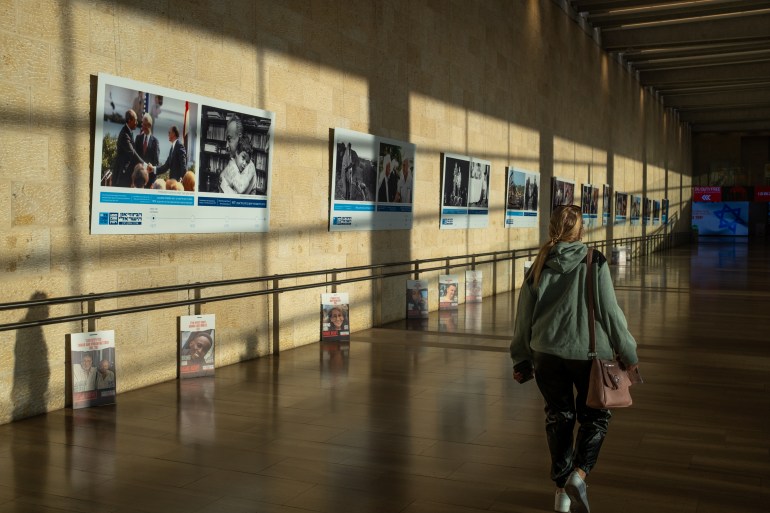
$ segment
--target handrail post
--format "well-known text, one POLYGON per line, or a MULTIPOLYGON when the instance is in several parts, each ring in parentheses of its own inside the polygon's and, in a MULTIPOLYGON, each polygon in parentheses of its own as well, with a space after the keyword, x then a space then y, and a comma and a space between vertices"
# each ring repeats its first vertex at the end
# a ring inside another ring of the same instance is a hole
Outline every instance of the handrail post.
POLYGON ((373 325, 376 327, 380 327, 382 320, 382 267, 378 267, 376 270, 377 277, 374 281, 374 296, 375 300, 373 325))
POLYGON ((510 290, 511 292, 515 292, 515 277, 516 255, 516 250, 513 250, 511 254, 512 258, 511 259, 510 285, 510 290))
POLYGON ((336 284, 337 278, 337 273, 335 269, 333 272, 332 270, 332 281, 331 292, 333 293, 337 293, 337 282, 336 284))
POLYGON ((476 255, 472 255, 471 260, 471 270, 475 271, 476 269, 476 255))
POLYGON ((279 292, 277 292, 279 287, 279 279, 273 279, 273 290, 277 291, 273 293, 273 320, 272 339, 273 337, 272 346, 272 354, 275 356, 279 355, 280 349, 279 339, 280 331, 280 323, 279 292))
MULTIPOLYGON (((97 330, 97 319, 92 317, 88 319, 87 324, 87 332, 93 332, 97 330)), ((87 300, 87 314, 91 314, 95 313, 95 300, 87 300)))
POLYGON ((447 257, 445 267, 446 267, 445 272, 446 270, 445 274, 449 274, 450 270, 450 263, 451 259, 447 257))
POLYGON ((496 251, 493 256, 493 267, 492 276, 493 286, 492 284, 493 292, 493 296, 497 296, 497 270, 498 254, 496 251))
POLYGON ((419 280, 420 273, 419 270, 419 261, 415 261, 414 266, 414 275, 413 273, 414 278, 412 279, 416 280, 419 280))
MULTIPOLYGON (((201 315, 202 310, 200 302, 196 302, 194 306, 194 315, 199 316, 197 315, 201 315)), ((201 299, 201 288, 197 286, 194 290, 194 298, 196 301, 201 299)), ((196 282, 197 285, 201 282, 196 282)))

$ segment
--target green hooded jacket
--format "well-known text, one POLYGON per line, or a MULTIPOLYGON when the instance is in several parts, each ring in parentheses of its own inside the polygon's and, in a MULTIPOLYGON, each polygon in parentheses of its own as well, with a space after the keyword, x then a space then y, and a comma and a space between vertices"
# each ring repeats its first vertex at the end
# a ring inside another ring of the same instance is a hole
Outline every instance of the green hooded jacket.
MULTIPOLYGON (((578 360, 590 360, 586 279, 587 273, 586 257, 588 247, 581 242, 559 242, 551 250, 542 271, 539 285, 534 284, 532 268, 526 275, 519 296, 510 353, 514 364, 524 360, 531 360, 533 351, 554 355, 565 359, 578 360)), ((613 350, 627 366, 638 363, 635 340, 628 330, 625 317, 617 302, 606 258, 599 252, 595 250, 592 264, 594 268, 595 334, 598 357, 602 359, 613 359, 613 350)))

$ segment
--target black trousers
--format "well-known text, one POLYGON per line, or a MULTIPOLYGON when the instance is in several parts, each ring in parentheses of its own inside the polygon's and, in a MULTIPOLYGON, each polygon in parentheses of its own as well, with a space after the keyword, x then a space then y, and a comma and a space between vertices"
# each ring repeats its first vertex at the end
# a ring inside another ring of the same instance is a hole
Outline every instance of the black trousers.
POLYGON ((585 405, 591 366, 591 360, 568 360, 552 355, 536 352, 533 357, 537 384, 545 400, 545 408, 546 418, 545 427, 551 458, 551 478, 559 488, 563 488, 571 471, 577 466, 588 474, 595 465, 608 428, 611 412, 605 409, 594 409, 585 405), (576 419, 579 424, 577 435, 573 442, 574 430, 576 419), (578 391, 576 397, 573 388, 578 391))

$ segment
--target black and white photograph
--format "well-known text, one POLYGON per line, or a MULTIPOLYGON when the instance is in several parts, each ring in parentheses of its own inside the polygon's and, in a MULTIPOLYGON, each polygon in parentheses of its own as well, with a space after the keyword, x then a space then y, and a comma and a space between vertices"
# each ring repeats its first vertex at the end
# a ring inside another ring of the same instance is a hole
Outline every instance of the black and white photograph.
POLYGON ((334 199, 355 202, 375 202, 377 175, 377 167, 375 161, 368 156, 370 152, 349 140, 336 142, 336 168, 334 188, 334 199))
POLYGON ((612 189, 610 185, 604 183, 603 188, 602 218, 604 225, 608 225, 611 217, 612 197, 612 189))
POLYGON ((447 156, 444 161, 443 180, 443 198, 442 205, 446 207, 467 207, 468 203, 468 188, 470 173, 470 160, 447 156))
POLYGON ((399 188, 399 184, 401 177, 401 166, 404 161, 404 157, 401 146, 387 143, 380 143, 378 161, 377 192, 376 199, 377 203, 402 203, 399 188))
POLYGON ((564 205, 572 205, 574 202, 574 192, 575 184, 573 181, 557 177, 552 178, 551 211, 553 211, 557 206, 564 205))
POLYGON ((333 130, 329 231, 412 229, 415 176, 415 160, 416 148, 413 144, 339 128, 333 130))
POLYGON ((491 162, 474 157, 445 153, 442 156, 441 212, 440 229, 456 229, 483 228, 488 226, 489 218, 489 188, 491 168, 491 162))
POLYGON ((599 192, 598 188, 590 184, 583 184, 581 188, 581 208, 583 221, 585 227, 590 228, 596 226, 598 215, 598 210, 599 192))
POLYGON ((478 161, 473 159, 470 164, 470 174, 468 189, 468 207, 477 207, 488 208, 488 195, 489 185, 490 165, 478 161))
POLYGON ((640 221, 641 215, 641 196, 631 196, 630 215, 630 220, 632 225, 638 225, 640 221))
POLYGON ((628 206, 628 193, 616 192, 615 213, 615 224, 618 225, 624 224, 627 218, 628 206))
POLYGON ((650 224, 651 218, 651 200, 647 198, 643 198, 642 209, 643 214, 642 215, 642 220, 644 225, 650 224))
POLYGON ((271 148, 270 129, 272 124, 271 119, 215 107, 205 105, 201 107, 201 121, 200 182, 199 187, 202 192, 237 195, 266 196, 268 188, 268 170, 271 148))

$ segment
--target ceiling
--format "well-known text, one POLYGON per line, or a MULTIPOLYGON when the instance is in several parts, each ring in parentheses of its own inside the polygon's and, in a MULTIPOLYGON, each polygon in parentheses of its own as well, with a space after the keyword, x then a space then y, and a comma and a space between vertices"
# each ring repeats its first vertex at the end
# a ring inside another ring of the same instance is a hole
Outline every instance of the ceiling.
POLYGON ((640 83, 658 97, 665 106, 676 111, 683 122, 689 123, 694 132, 742 132, 766 134, 770 132, 770 1, 744 0, 643 1, 639 0, 566 0, 580 22, 588 26, 603 49, 615 57, 637 76, 640 83))

